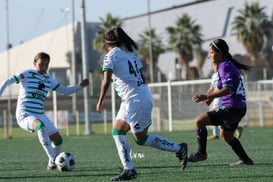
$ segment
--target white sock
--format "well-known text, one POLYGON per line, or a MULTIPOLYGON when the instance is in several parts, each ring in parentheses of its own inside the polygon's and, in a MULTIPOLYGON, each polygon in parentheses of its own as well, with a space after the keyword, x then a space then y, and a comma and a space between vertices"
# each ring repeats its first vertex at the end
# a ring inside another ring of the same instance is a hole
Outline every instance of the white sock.
POLYGON ((113 135, 114 140, 118 151, 119 157, 124 168, 125 169, 129 170, 133 169, 133 166, 132 161, 130 155, 130 146, 126 137, 124 136, 126 135, 113 135))
POLYGON ((54 145, 52 142, 51 145, 55 152, 56 156, 61 153, 61 145, 54 145))
POLYGON ((174 152, 178 153, 181 148, 182 147, 178 144, 172 142, 160 136, 154 135, 148 135, 148 137, 145 143, 144 142, 144 146, 149 146, 160 149, 166 151, 174 152))
POLYGON ((46 132, 45 127, 41 127, 37 132, 39 140, 41 144, 49 159, 49 160, 53 160, 54 159, 56 155, 54 150, 51 145, 51 141, 50 141, 49 137, 46 132))
POLYGON ((213 135, 215 136, 219 136, 219 130, 218 126, 213 126, 213 135))

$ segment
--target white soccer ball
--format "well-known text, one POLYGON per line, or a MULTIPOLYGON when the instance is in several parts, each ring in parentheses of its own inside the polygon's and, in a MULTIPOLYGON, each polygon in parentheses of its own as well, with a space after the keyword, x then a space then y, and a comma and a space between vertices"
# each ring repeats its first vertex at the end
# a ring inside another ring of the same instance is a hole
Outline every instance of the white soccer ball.
POLYGON ((57 164, 57 169, 62 172, 66 171, 70 171, 74 168, 75 164, 75 160, 73 154, 68 152, 62 152, 56 157, 55 162, 56 166, 57 164))

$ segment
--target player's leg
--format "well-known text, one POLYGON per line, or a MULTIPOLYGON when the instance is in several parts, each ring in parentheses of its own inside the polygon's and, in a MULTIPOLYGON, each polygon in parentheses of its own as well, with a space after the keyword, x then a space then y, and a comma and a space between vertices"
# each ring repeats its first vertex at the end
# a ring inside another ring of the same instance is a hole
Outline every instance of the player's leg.
POLYGON ((39 116, 39 119, 42 120, 46 127, 47 133, 50 139, 52 148, 54 149, 56 156, 61 152, 61 148, 63 141, 63 140, 60 134, 57 129, 49 118, 45 115, 43 115, 39 116))
POLYGON ((213 126, 213 135, 217 138, 219 138, 219 126, 213 126))
POLYGON ((231 166, 246 165, 253 165, 253 161, 250 159, 240 142, 237 138, 233 136, 233 133, 235 132, 231 131, 221 130, 221 135, 227 143, 231 146, 232 150, 236 153, 239 158, 239 161, 230 164, 231 166))
POLYGON ((44 122, 43 123, 40 119, 36 119, 39 117, 33 115, 29 115, 28 113, 18 111, 16 114, 17 121, 19 126, 23 129, 27 131, 32 132, 36 131, 39 141, 41 144, 43 148, 49 159, 49 161, 53 161, 56 155, 54 150, 53 149, 50 144, 50 140, 48 134, 47 136, 47 131, 44 122))
POLYGON ((147 146, 156 148, 162 150, 171 152, 175 152, 177 157, 178 157, 181 165, 182 169, 185 169, 187 164, 187 144, 185 143, 178 144, 171 141, 161 136, 157 135, 147 134, 148 129, 147 127, 144 131, 136 133, 133 133, 134 138, 137 144, 143 146, 147 146))
POLYGON ((138 145, 147 146, 153 147, 158 149, 171 152, 176 152, 177 154, 181 148, 181 146, 180 145, 173 142, 161 136, 157 135, 147 134, 147 130, 139 133, 133 133, 135 140, 138 145))
POLYGON ((240 142, 235 136, 234 138, 234 133, 238 126, 239 122, 244 115, 246 111, 246 108, 238 108, 234 109, 230 108, 229 110, 228 108, 224 116, 225 122, 223 126, 222 124, 221 131, 221 136, 227 144, 229 144, 234 152, 236 153, 239 158, 239 161, 231 164, 231 166, 246 165, 253 165, 253 161, 250 159, 240 142))
POLYGON ((155 148, 162 150, 176 153, 181 165, 183 169, 185 169, 187 162, 187 145, 186 143, 178 144, 171 141, 161 136, 157 135, 147 134, 148 132, 148 128, 152 123, 151 119, 152 107, 153 107, 152 103, 152 99, 149 93, 146 93, 146 95, 141 95, 141 97, 146 97, 144 98, 136 99, 134 100, 139 100, 138 102, 132 101, 129 106, 128 109, 129 116, 130 120, 129 124, 135 140, 138 145, 154 147, 155 148))
POLYGON ((188 161, 191 162, 195 162, 202 161, 207 159, 207 154, 206 150, 207 144, 207 130, 206 126, 209 125, 211 125, 210 119, 208 115, 208 113, 204 113, 199 115, 195 118, 195 123, 197 140, 198 148, 197 152, 192 154, 188 157, 188 161))
POLYGON ((219 139, 219 127, 217 126, 212 126, 212 135, 207 137, 208 140, 219 139))
POLYGON ((47 133, 47 131, 44 123, 41 121, 37 119, 33 121, 32 125, 33 129, 37 132, 38 137, 41 144, 49 159, 48 165, 47 168, 49 170, 55 169, 56 167, 54 163, 54 160, 56 156, 56 154, 53 148, 52 148, 50 139, 47 133))
POLYGON ((128 112, 129 123, 135 140, 138 145, 148 146, 171 152, 178 152, 181 148, 181 146, 160 136, 156 135, 147 135, 148 128, 152 123, 151 115, 152 111, 153 104, 152 103, 152 98, 150 94, 151 93, 143 93, 143 94, 139 96, 139 98, 134 99, 130 101, 127 108, 128 112))
MULTIPOLYGON (((43 121, 43 122, 46 127, 46 131, 48 136, 49 136, 51 144, 51 148, 52 147, 54 151, 56 156, 61 152, 61 148, 63 141, 63 140, 57 129, 49 118, 45 115, 39 115, 39 119, 43 121)), ((50 160, 49 159, 48 166, 53 166, 54 169, 55 165, 51 160, 50 160)))
POLYGON ((51 141, 52 148, 53 148, 56 154, 57 155, 61 153, 61 148, 63 141, 63 140, 60 134, 58 133, 60 132, 56 132, 54 133, 49 136, 51 141))
POLYGON ((134 169, 131 157, 130 156, 130 151, 131 151, 129 143, 126 137, 126 133, 129 131, 130 127, 125 121, 118 119, 116 119, 113 124, 112 135, 115 142, 119 157, 121 162, 123 166, 123 170, 119 175, 115 176, 111 179, 112 181, 129 180, 137 177, 137 174, 135 170, 134 169))
POLYGON ((243 131, 243 127, 242 126, 238 126, 235 132, 235 136, 238 140, 241 136, 243 131))

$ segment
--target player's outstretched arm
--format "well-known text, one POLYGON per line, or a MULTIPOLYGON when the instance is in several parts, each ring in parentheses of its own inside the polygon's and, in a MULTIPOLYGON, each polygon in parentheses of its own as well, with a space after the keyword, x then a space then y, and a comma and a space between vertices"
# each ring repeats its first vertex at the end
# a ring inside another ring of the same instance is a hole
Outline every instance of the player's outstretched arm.
POLYGON ((80 84, 78 84, 74 86, 67 87, 62 85, 58 85, 60 86, 56 89, 56 91, 65 95, 68 95, 74 93, 83 88, 89 85, 89 80, 87 79, 85 79, 81 81, 80 84))
POLYGON ((1 96, 3 92, 4 92, 7 87, 8 86, 16 82, 15 78, 13 77, 11 77, 7 79, 2 82, 0 86, 0 96, 1 96))

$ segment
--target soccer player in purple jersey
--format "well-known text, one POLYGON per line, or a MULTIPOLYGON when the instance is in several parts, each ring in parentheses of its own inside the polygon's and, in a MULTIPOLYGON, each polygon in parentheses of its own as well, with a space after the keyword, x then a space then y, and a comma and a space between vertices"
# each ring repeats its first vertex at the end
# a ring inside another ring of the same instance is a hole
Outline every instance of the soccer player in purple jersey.
POLYGON ((241 75, 239 74, 243 71, 249 71, 250 67, 240 63, 233 59, 229 51, 229 47, 225 41, 221 39, 215 39, 209 46, 209 58, 211 59, 212 63, 218 65, 218 74, 219 78, 217 82, 217 89, 213 92, 199 95, 199 94, 193 96, 192 99, 195 103, 203 102, 210 104, 213 100, 215 98, 221 97, 221 108, 217 109, 198 115, 195 119, 196 132, 198 145, 198 152, 191 154, 188 158, 188 162, 195 162, 202 161, 207 159, 207 154, 206 150, 207 142, 207 125, 221 125, 220 134, 221 136, 226 143, 231 146, 232 150, 236 153, 239 158, 237 162, 230 164, 232 166, 253 165, 253 161, 249 157, 242 146, 239 140, 233 136, 234 132, 238 126, 239 123, 244 116, 246 112, 246 102, 245 91, 241 75))

